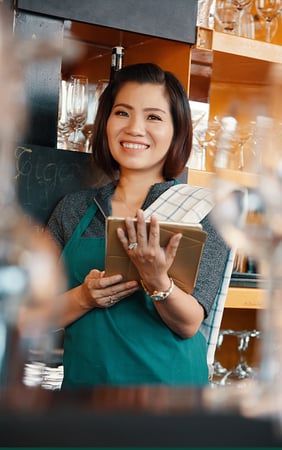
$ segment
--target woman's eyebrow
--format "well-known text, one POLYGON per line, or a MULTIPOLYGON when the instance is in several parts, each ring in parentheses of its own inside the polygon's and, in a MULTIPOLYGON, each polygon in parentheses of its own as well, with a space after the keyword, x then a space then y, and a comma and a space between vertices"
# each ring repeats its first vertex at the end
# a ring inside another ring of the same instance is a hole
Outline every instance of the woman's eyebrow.
MULTIPOLYGON (((160 108, 154 107, 147 107, 143 109, 145 110, 143 111, 152 111, 161 112, 165 114, 167 113, 166 111, 160 108)), ((114 109, 116 107, 124 107, 132 110, 134 108, 131 105, 124 103, 113 104, 114 109)))

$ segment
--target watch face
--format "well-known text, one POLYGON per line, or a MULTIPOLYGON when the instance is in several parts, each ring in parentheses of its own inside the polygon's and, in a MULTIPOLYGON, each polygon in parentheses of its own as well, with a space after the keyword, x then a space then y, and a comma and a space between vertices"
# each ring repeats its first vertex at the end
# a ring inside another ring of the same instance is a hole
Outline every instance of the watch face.
POLYGON ((158 294, 151 295, 152 300, 157 301, 163 301, 165 297, 164 296, 164 295, 160 293, 158 294))

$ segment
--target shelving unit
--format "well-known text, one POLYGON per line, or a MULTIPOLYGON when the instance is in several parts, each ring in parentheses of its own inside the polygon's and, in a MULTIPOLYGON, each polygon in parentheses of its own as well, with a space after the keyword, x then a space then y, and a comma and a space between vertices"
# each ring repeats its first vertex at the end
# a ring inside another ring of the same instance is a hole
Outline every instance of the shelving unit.
MULTIPOLYGON (((192 56, 200 66, 200 61, 204 62, 201 67, 209 81, 208 91, 210 118, 222 115, 234 115, 239 121, 251 120, 258 114, 269 115, 281 118, 281 109, 275 102, 281 102, 281 93, 282 77, 280 76, 282 68, 282 46, 275 44, 245 38, 204 28, 197 28, 197 42, 192 52, 192 56)), ((248 329, 259 329, 261 316, 265 306, 265 292, 262 288, 243 287, 229 287, 221 326, 222 330, 231 329, 239 330, 248 329)), ((188 184, 211 187, 213 179, 213 161, 207 157, 206 164, 206 171, 188 169, 188 184)), ((226 339, 225 346, 217 351, 216 358, 221 361, 224 366, 231 368, 236 362, 237 357, 235 344, 226 339)), ((248 357, 251 363, 259 364, 259 340, 254 340, 249 349, 248 357)), ((255 175, 239 171, 231 175, 235 177, 246 177, 247 184, 253 186, 256 182, 255 175)))

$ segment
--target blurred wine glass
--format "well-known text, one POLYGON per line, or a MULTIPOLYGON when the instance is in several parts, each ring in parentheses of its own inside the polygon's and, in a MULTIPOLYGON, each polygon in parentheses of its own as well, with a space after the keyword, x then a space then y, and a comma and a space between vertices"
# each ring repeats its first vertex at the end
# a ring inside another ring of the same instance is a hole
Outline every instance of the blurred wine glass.
MULTIPOLYGON (((281 123, 275 124, 272 118, 257 116, 255 122, 255 151, 251 152, 247 171, 245 166, 240 167, 240 151, 235 137, 238 125, 237 119, 230 117, 222 118, 222 125, 217 145, 217 151, 215 161, 215 173, 213 185, 215 204, 212 215, 215 225, 226 242, 232 247, 240 250, 254 260, 261 276, 258 287, 263 287, 265 294, 263 298, 264 309, 259 312, 258 323, 262 334, 258 375, 248 396, 241 399, 250 414, 250 404, 253 413, 267 402, 276 403, 274 384, 281 388, 282 352, 282 307, 281 303, 282 285, 282 206, 281 196, 282 180, 281 123)), ((282 413, 282 398, 278 408, 282 413)))
POLYGON ((250 38, 254 39, 255 37, 255 27, 253 14, 251 12, 252 0, 232 0, 239 14, 238 29, 238 35, 241 36, 250 38))
POLYGON ((88 92, 88 108, 86 121, 84 126, 82 129, 82 133, 83 133, 85 137, 84 150, 86 153, 91 153, 92 143, 93 127, 97 109, 96 106, 96 85, 89 85, 88 92))
POLYGON ((264 18, 266 25, 266 39, 265 37, 266 42, 271 42, 272 37, 271 34, 271 26, 272 22, 278 15, 280 11, 281 7, 281 0, 256 0, 256 8, 259 14, 264 18))
POLYGON ((238 34, 238 26, 239 16, 237 8, 233 2, 233 0, 217 0, 215 6, 214 14, 216 21, 218 31, 234 34, 238 34))
POLYGON ((88 109, 88 79, 86 76, 78 75, 71 75, 68 87, 67 102, 67 115, 71 128, 73 132, 73 138, 70 136, 69 140, 71 144, 73 150, 83 151, 83 144, 79 138, 79 134, 86 122, 87 115, 88 109))
POLYGON ((58 115, 57 138, 57 148, 62 149, 67 149, 68 145, 68 141, 71 131, 70 123, 68 119, 67 112, 67 100, 68 82, 65 80, 61 80, 59 95, 59 106, 58 115))
POLYGON ((241 134, 240 127, 237 120, 232 117, 224 117, 221 121, 220 135, 217 142, 217 150, 214 164, 215 170, 215 175, 213 187, 216 205, 213 212, 213 218, 218 229, 228 244, 255 259, 259 259, 267 253, 272 245, 272 234, 266 221, 265 212, 265 203, 259 188, 259 174, 262 148, 259 144, 258 131, 256 127, 253 132, 257 134, 256 151, 249 152, 247 171, 244 163, 242 163, 242 144, 238 145, 241 134))
POLYGON ((237 339, 237 343, 238 359, 237 364, 230 370, 225 373, 221 380, 221 384, 224 385, 236 382, 243 381, 247 379, 253 378, 257 375, 257 371, 254 367, 250 366, 247 360, 247 352, 251 338, 259 338, 261 333, 256 330, 244 330, 234 331, 233 329, 232 333, 237 339))

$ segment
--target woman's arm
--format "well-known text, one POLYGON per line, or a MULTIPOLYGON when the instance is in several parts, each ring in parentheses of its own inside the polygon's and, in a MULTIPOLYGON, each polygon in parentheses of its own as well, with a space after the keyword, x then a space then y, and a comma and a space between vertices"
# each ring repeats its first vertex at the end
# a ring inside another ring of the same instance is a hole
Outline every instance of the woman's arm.
MULTIPOLYGON (((228 252, 227 248, 218 236, 214 237, 211 229, 211 234, 207 239, 206 248, 201 261, 197 285, 202 287, 200 301, 194 294, 199 292, 199 288, 194 290, 193 295, 188 294, 175 286, 171 294, 163 301, 154 301, 154 306, 163 320, 169 328, 183 338, 188 338, 193 336, 198 330, 203 320, 208 313, 215 298, 221 279, 223 273, 228 252), (215 262, 218 262, 218 268, 214 267, 215 262)), ((137 268, 139 273, 148 292, 169 290, 170 280, 168 273, 176 254, 181 237, 178 233, 170 239, 168 246, 164 249, 159 246, 159 226, 156 218, 152 217, 151 219, 149 236, 147 236, 144 215, 143 211, 139 210, 137 216, 137 233, 131 220, 127 220, 127 236, 122 229, 118 230, 118 234, 124 248, 137 268), (133 250, 128 250, 128 242, 138 242, 138 246, 133 250)))

